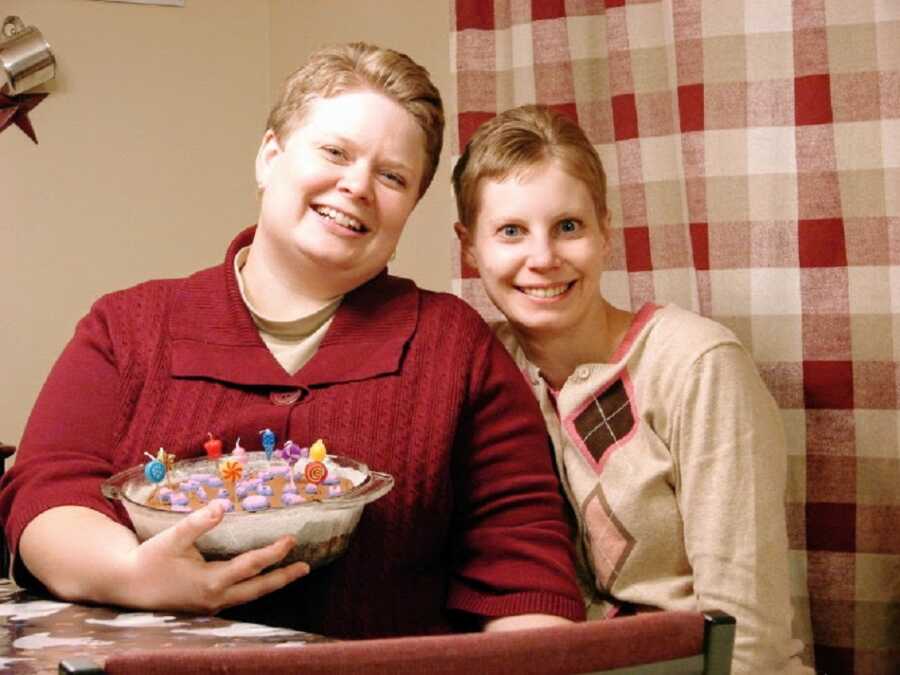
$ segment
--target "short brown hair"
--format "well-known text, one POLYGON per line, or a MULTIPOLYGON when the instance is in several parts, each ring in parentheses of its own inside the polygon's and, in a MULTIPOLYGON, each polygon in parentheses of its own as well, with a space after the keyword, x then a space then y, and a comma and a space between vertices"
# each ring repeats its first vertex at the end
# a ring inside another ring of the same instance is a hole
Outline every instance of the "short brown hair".
POLYGON ((524 105, 503 112, 482 125, 474 134, 454 168, 452 178, 460 223, 470 228, 477 218, 479 182, 483 179, 504 180, 512 175, 525 172, 546 160, 558 159, 569 174, 585 183, 593 199, 600 226, 605 227, 607 210, 606 201, 606 176, 599 156, 582 129, 571 119, 545 106, 535 105, 524 105))
POLYGON ((280 97, 271 110, 266 126, 282 141, 299 125, 309 104, 316 98, 329 98, 352 90, 371 89, 383 94, 394 100, 415 118, 425 136, 426 163, 419 191, 420 197, 424 194, 433 177, 438 165, 443 141, 444 119, 442 100, 426 69, 416 63, 406 54, 360 42, 323 47, 312 54, 306 63, 287 78, 280 97))

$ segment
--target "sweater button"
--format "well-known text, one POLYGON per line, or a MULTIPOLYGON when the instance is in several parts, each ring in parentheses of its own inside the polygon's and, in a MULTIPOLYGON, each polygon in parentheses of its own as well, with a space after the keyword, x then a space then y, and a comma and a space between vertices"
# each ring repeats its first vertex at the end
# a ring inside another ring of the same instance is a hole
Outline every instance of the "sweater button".
POLYGON ((586 366, 580 366, 576 371, 576 376, 578 379, 583 381, 588 379, 590 375, 590 368, 586 366))
POLYGON ((289 406, 294 404, 303 398, 306 393, 304 389, 296 389, 298 390, 284 391, 272 391, 269 396, 271 402, 276 405, 283 406, 289 406))

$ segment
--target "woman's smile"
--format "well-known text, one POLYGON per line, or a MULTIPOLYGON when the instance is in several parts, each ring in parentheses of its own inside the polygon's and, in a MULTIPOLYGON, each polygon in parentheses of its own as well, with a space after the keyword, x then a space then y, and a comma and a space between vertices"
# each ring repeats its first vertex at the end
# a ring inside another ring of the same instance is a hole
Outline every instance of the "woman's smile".
POLYGON ((533 299, 547 301, 554 301, 559 300, 574 286, 575 282, 571 282, 545 286, 517 286, 518 290, 533 299))
POLYGON ((369 228, 358 219, 333 207, 317 205, 313 205, 313 210, 322 217, 338 225, 344 230, 348 230, 353 233, 362 235, 369 232, 369 228))

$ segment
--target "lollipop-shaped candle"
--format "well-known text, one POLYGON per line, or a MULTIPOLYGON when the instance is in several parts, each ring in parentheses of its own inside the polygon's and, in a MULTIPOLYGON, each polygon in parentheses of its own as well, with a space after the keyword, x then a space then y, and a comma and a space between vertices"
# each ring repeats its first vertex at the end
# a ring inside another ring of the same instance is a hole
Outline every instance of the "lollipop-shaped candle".
POLYGON ((306 480, 311 483, 317 484, 323 481, 328 475, 328 470, 325 461, 327 454, 326 448, 322 439, 318 439, 309 449, 309 459, 304 472, 306 480))
POLYGON ((238 480, 240 480, 243 474, 243 465, 239 460, 232 458, 227 458, 220 461, 218 465, 219 474, 223 481, 230 483, 233 491, 238 480))
POLYGON ((283 447, 277 451, 279 457, 287 463, 289 468, 289 476, 291 486, 295 486, 294 480, 293 467, 302 456, 302 450, 299 445, 289 440, 285 442, 283 447))
POLYGON ((166 468, 164 462, 150 454, 151 453, 143 453, 151 460, 144 465, 144 474, 148 481, 152 483, 159 483, 163 481, 166 475, 166 468))
POLYGON ((162 448, 160 448, 155 458, 148 453, 144 454, 152 460, 145 465, 145 477, 151 482, 156 483, 160 482, 168 477, 167 483, 171 483, 171 474, 174 468, 175 458, 174 454, 168 453, 162 448))

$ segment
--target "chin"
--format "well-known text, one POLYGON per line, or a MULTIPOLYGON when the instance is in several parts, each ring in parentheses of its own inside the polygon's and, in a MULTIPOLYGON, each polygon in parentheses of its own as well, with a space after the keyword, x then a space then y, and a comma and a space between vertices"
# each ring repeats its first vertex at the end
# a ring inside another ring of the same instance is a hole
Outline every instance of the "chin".
POLYGON ((315 247, 302 247, 307 257, 313 260, 319 265, 325 267, 329 267, 343 271, 348 271, 360 266, 360 257, 358 252, 348 251, 340 247, 322 246, 320 245, 315 247))
POLYGON ((535 316, 535 311, 524 315, 506 314, 504 313, 511 325, 524 332, 535 334, 552 334, 563 333, 570 330, 572 327, 569 322, 561 320, 561 317, 557 315, 535 316))
POLYGON ((563 333, 566 329, 553 322, 532 322, 517 323, 521 331, 533 335, 549 336, 563 333))

